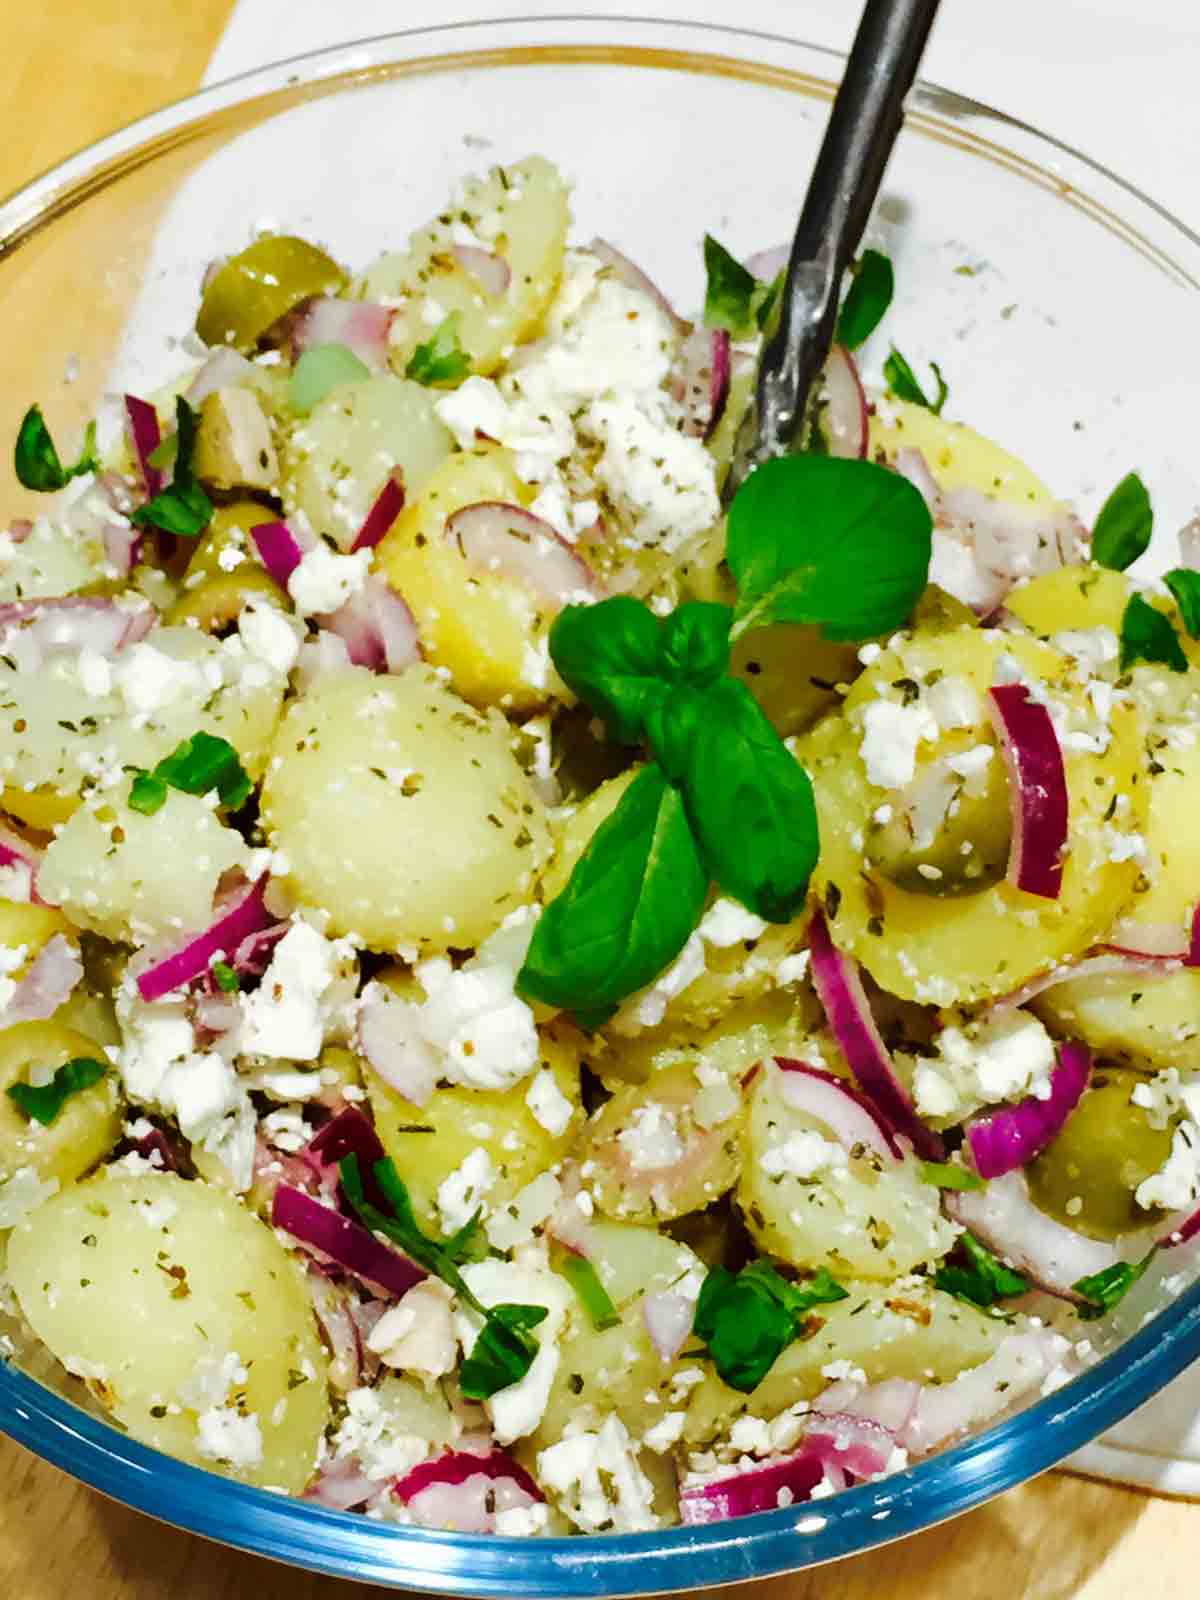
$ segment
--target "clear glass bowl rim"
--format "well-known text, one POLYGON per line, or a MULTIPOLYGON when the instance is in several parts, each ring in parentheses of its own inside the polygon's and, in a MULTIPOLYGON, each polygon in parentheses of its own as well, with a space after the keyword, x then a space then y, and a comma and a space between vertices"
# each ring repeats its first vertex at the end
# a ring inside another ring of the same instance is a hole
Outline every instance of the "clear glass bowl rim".
MULTIPOLYGON (((1103 1361, 1075 1381, 971 1440, 876 1484, 861 1486, 828 1500, 702 1527, 568 1539, 511 1539, 396 1526, 259 1490, 193 1467, 141 1444, 0 1360, 0 1430, 30 1451, 119 1502, 215 1541, 312 1571, 385 1586, 460 1595, 541 1597, 641 1595, 731 1583, 799 1569, 856 1554, 943 1522, 1046 1470, 1132 1412, 1200 1356, 1200 1286, 1197 1281, 1103 1361)), ((244 102, 362 75, 413 55, 424 40, 442 52, 486 35, 486 48, 553 46, 539 30, 578 28, 582 45, 587 31, 620 26, 631 34, 620 47, 635 54, 655 29, 669 36, 654 47, 710 55, 715 42, 741 54, 758 42, 806 53, 836 78, 842 53, 787 36, 721 24, 625 15, 566 13, 457 22, 401 31, 295 57, 228 78, 153 113, 79 151, 0 204, 0 257, 77 203, 244 102)), ((1086 203, 1091 189, 1106 196, 1089 207, 1176 279, 1200 289, 1200 236, 1127 181, 1063 143, 1000 111, 922 81, 915 96, 921 119, 964 118, 1041 153, 1050 170, 1003 145, 994 148, 1086 203), (1113 199, 1137 214, 1137 226, 1108 208, 1113 199)))

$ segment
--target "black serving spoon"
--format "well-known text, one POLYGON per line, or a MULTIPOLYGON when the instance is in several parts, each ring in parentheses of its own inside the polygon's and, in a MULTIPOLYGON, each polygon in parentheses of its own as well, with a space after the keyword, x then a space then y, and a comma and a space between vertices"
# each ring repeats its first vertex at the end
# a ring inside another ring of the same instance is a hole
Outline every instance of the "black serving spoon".
POLYGON ((832 345, 842 278, 858 247, 903 118, 903 101, 914 79, 938 6, 938 0, 867 0, 832 110, 794 235, 778 311, 760 354, 755 392, 739 425, 733 457, 722 491, 726 506, 747 475, 765 460, 792 452, 803 429, 809 393, 832 345))

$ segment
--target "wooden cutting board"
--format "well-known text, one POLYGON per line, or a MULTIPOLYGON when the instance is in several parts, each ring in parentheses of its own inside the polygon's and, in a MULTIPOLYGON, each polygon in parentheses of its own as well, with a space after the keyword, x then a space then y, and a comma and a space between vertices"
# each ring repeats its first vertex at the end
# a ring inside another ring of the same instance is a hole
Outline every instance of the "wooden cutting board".
MULTIPOLYGON (((811 1574, 721 1591, 733 1600, 923 1600, 949 1595, 969 1600, 1180 1600, 1197 1592, 1200 1563, 1200 1508, 1063 1475, 1049 1475, 953 1523, 897 1545, 811 1574)), ((197 86, 233 5, 228 0, 40 0, 0 0, 0 98, 8 137, 0 142, 0 193, 6 194, 68 153, 197 86)), ((55 1600, 78 1594, 97 1600, 345 1600, 365 1592, 361 1586, 300 1574, 215 1546, 110 1503, 0 1438, 0 1595, 6 1600, 55 1600)))

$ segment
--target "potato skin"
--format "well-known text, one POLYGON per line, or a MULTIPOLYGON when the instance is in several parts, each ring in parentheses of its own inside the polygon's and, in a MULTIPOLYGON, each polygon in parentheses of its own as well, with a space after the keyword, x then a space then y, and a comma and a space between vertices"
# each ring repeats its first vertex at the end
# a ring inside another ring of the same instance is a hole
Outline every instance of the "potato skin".
POLYGON ((328 1419, 326 1360, 300 1270, 266 1226, 221 1189, 167 1174, 103 1176, 65 1190, 37 1209, 10 1236, 8 1270, 23 1312, 39 1337, 136 1438, 174 1455, 256 1484, 300 1492, 313 1472, 317 1445, 328 1419), (225 1465, 200 1449, 197 1414, 211 1406, 236 1405, 258 1418, 263 1456, 255 1465, 225 1465), (214 1394, 197 1393, 198 1369, 211 1372, 233 1354, 245 1374, 214 1394))
POLYGON ((431 668, 415 665, 398 677, 377 677, 364 669, 350 669, 318 683, 286 712, 277 734, 262 795, 262 813, 273 840, 287 862, 284 874, 300 901, 328 910, 334 933, 353 933, 372 949, 430 954, 475 947, 517 906, 529 901, 550 846, 544 807, 513 755, 510 732, 498 714, 483 716, 447 689, 431 668))

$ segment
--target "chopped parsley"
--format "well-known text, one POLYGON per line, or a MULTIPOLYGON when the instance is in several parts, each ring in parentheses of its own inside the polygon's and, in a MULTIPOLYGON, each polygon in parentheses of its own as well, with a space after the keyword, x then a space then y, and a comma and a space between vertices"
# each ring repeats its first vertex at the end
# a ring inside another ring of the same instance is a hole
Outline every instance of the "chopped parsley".
POLYGON ((10 1085, 6 1090, 7 1096, 27 1118, 48 1126, 53 1124, 69 1098, 99 1082, 107 1070, 103 1064, 93 1058, 73 1058, 58 1068, 49 1083, 39 1086, 20 1082, 10 1085))

